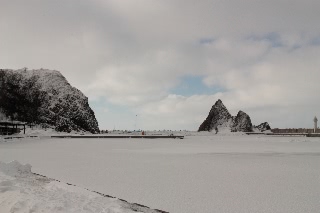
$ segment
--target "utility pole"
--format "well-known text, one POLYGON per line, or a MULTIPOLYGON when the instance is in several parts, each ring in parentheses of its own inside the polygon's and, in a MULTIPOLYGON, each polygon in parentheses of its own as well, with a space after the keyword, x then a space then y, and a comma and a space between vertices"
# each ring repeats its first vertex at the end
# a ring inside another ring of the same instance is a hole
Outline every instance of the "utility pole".
POLYGON ((135 116, 135 121, 134 130, 138 130, 136 129, 137 127, 137 113, 135 116))

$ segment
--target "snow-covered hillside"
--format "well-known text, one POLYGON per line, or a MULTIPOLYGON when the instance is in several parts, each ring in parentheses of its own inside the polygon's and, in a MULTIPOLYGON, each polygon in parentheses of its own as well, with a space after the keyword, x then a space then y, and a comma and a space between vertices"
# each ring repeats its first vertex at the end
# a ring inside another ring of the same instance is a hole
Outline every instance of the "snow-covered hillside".
POLYGON ((39 89, 45 93, 45 97, 42 101, 40 112, 38 116, 42 122, 54 127, 58 131, 71 132, 72 130, 77 131, 86 131, 96 133, 99 131, 98 124, 93 111, 88 104, 88 98, 79 90, 71 86, 63 75, 59 71, 42 69, 38 70, 33 70, 22 69, 18 70, 3 70, 6 75, 17 74, 21 74, 23 79, 28 79, 35 77, 38 84, 40 84, 39 89))

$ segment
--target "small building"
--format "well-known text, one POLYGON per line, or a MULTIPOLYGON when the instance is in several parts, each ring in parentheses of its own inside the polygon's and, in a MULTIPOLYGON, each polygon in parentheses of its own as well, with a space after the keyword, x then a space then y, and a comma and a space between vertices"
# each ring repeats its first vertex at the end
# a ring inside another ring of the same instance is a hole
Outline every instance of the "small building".
POLYGON ((3 120, 5 121, 0 121, 0 135, 10 135, 12 134, 19 133, 22 129, 24 132, 25 135, 26 124, 25 122, 15 121, 11 121, 3 120))

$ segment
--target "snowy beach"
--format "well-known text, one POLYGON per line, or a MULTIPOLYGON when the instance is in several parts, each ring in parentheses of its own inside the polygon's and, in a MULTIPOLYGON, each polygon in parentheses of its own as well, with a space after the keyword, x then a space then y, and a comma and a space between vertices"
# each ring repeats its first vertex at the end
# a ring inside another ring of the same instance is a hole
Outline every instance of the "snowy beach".
POLYGON ((15 212, 19 213, 28 212, 68 212, 72 213, 91 212, 120 212, 127 213, 136 212, 155 213, 152 211, 139 211, 147 209, 124 202, 116 198, 107 197, 72 185, 63 183, 43 176, 32 173, 30 164, 23 165, 16 161, 12 161, 9 163, 0 163, 0 212, 15 212))
POLYGON ((57 139, 43 138, 16 140, 9 140, 0 142, 0 161, 5 162, 16 160, 23 164, 31 163, 33 172, 87 189, 127 200, 129 202, 142 204, 153 208, 175 213, 214 212, 317 212, 320 208, 319 198, 320 194, 320 138, 293 137, 249 136, 239 134, 223 135, 214 135, 194 133, 188 133, 184 140, 176 139, 57 139))

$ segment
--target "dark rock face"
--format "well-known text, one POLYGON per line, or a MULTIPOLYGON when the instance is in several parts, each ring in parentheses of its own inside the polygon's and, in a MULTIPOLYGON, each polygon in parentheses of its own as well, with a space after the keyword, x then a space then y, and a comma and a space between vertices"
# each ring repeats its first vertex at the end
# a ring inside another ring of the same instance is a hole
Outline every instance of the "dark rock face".
POLYGON ((205 120, 200 126, 198 130, 199 131, 210 131, 216 128, 229 122, 232 118, 231 114, 229 113, 227 109, 223 104, 221 100, 219 99, 212 107, 209 113, 209 114, 205 120))
POLYGON ((260 131, 263 132, 269 130, 271 130, 271 128, 269 124, 267 123, 269 122, 264 122, 262 123, 257 126, 254 127, 256 128, 260 131))
POLYGON ((251 132, 252 130, 252 125, 250 117, 245 112, 241 111, 239 111, 237 115, 234 119, 233 121, 233 125, 231 129, 234 132, 251 132))
POLYGON ((212 107, 207 118, 206 119, 200 126, 198 130, 199 131, 212 131, 212 130, 217 128, 218 129, 222 127, 225 127, 229 129, 233 132, 252 132, 253 128, 251 120, 249 116, 245 112, 241 111, 238 112, 237 116, 231 116, 227 109, 223 104, 221 100, 219 99, 212 107))
POLYGON ((88 103, 88 98, 84 96, 82 92, 74 87, 72 87, 61 73, 57 71, 43 70, 33 70, 33 75, 39 75, 39 81, 42 85, 42 89, 48 94, 48 98, 45 104, 46 108, 46 117, 49 123, 53 124, 58 132, 59 131, 69 132, 73 130, 78 131, 88 131, 92 133, 99 133, 98 123, 96 119, 93 111, 90 107, 88 103))
POLYGON ((79 90, 71 86, 62 74, 58 71, 47 70, 43 69, 37 70, 29 70, 23 69, 21 70, 7 70, 7 72, 17 72, 23 75, 27 79, 33 76, 37 76, 37 82, 40 86, 39 89, 45 93, 45 98, 42 102, 42 104, 38 119, 42 123, 54 127, 58 131, 69 132, 74 131, 87 131, 93 133, 99 133, 98 123, 93 112, 88 103, 88 98, 79 90))

